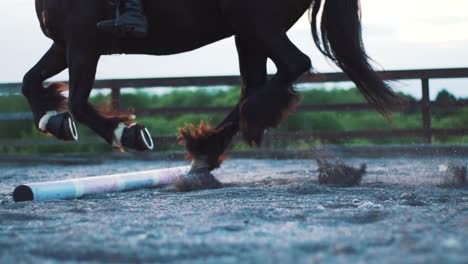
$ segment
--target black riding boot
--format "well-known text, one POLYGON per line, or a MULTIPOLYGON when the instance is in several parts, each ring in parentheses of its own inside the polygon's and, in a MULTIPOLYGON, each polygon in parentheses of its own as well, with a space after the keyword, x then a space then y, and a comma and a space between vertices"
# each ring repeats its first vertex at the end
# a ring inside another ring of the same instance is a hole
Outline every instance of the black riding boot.
POLYGON ((148 22, 146 17, 143 12, 143 4, 142 0, 125 0, 125 6, 124 13, 119 17, 113 20, 100 21, 97 25, 98 29, 102 31, 111 33, 115 34, 120 37, 124 37, 129 36, 135 37, 142 38, 146 36, 148 31, 148 22))

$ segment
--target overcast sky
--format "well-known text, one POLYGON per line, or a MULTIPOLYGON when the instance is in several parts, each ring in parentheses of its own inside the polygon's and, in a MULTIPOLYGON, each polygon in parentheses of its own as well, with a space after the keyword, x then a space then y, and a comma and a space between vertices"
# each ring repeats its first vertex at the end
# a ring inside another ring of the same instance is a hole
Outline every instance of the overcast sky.
MULTIPOLYGON (((365 45, 369 53, 385 70, 400 69, 435 68, 468 67, 468 0, 362 0, 365 45)), ((237 57, 232 39, 227 39, 195 51, 183 54, 164 57, 140 56, 108 56, 101 58, 97 78, 121 78, 222 75, 238 74, 237 57)), ((29 68, 34 65, 51 44, 51 41, 42 35, 35 14, 33 0, 0 0, 0 16, 3 23, 0 24, 0 82, 18 82, 29 68)), ((290 32, 290 37, 304 52, 310 56, 316 69, 323 72, 337 71, 338 69, 330 65, 316 50, 312 41, 308 19, 304 16, 290 32)), ((434 95, 441 87, 447 87, 460 96, 468 96, 468 80, 460 80, 446 81, 431 81, 434 95)), ((414 82, 407 85, 400 85, 398 89, 405 90, 416 89, 414 82)), ((62 80, 68 78, 65 72, 55 78, 62 80)), ((270 67, 270 72, 274 72, 274 67, 270 67)))

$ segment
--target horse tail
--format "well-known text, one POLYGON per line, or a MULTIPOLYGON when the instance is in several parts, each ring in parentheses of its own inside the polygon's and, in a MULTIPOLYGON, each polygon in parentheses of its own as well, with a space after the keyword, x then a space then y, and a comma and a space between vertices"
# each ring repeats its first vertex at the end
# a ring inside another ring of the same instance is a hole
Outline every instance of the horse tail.
POLYGON ((368 101, 375 106, 377 110, 385 116, 387 120, 391 120, 391 115, 390 110, 396 105, 401 104, 401 99, 392 90, 375 72, 369 62, 369 57, 366 53, 362 40, 361 19, 360 5, 359 0, 323 0, 324 4, 320 26, 318 20, 318 14, 321 8, 322 0, 313 0, 311 6, 311 12, 312 34, 316 45, 323 54, 330 59, 345 72, 368 101))

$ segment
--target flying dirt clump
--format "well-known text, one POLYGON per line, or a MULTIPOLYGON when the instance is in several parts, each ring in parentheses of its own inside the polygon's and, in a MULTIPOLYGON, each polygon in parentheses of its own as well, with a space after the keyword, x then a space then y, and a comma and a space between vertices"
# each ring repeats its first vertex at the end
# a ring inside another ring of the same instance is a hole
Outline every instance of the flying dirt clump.
POLYGON ((366 172, 366 164, 362 164, 359 168, 355 168, 351 166, 347 165, 340 161, 333 162, 329 162, 324 160, 317 160, 319 176, 319 183, 322 184, 343 186, 347 187, 352 186, 356 186, 360 184, 363 176, 366 172))
POLYGON ((451 163, 449 163, 445 164, 439 165, 439 173, 441 174, 442 180, 440 184, 438 185, 441 187, 463 187, 467 182, 467 165, 463 165, 451 163))

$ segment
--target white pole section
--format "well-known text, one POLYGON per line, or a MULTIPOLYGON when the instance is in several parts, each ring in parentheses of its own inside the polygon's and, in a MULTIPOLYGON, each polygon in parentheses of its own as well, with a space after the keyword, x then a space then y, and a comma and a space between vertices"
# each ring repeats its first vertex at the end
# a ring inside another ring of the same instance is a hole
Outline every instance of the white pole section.
POLYGON ((60 200, 73 199, 92 194, 115 192, 157 187, 174 183, 178 176, 188 173, 190 169, 189 165, 183 167, 179 167, 146 171, 125 173, 112 175, 90 177, 48 182, 24 184, 16 187, 13 193, 14 202, 31 201, 37 201, 60 200))

